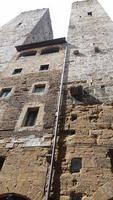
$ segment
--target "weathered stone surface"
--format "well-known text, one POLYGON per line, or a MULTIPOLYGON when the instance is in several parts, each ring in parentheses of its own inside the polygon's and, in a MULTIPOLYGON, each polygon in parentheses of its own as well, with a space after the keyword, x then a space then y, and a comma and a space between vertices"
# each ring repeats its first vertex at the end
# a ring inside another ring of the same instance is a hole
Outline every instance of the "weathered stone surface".
POLYGON ((8 64, 8 65, 0 75, 0 93, 3 88, 12 88, 10 95, 6 97, 0 97, 0 156, 5 156, 6 158, 3 166, 0 172, 0 194, 7 193, 17 193, 25 196, 33 200, 37 199, 41 200, 45 198, 45 195, 47 187, 49 164, 47 157, 49 155, 51 161, 51 151, 57 107, 60 87, 61 81, 61 76, 64 63, 65 48, 65 44, 57 44, 56 46, 60 48, 60 51, 57 53, 42 55, 41 54, 42 49, 51 47, 49 46, 37 48, 33 49, 38 53, 34 56, 30 57, 19 57, 20 52, 17 52, 12 60, 8 64), (25 117, 28 107, 39 107, 38 116, 34 126, 25 126, 23 127, 22 123, 25 117), (45 88, 44 93, 41 94, 33 93, 34 86, 40 84, 45 84, 45 88), (49 69, 45 71, 40 71, 40 66, 49 64, 49 69), (14 69, 20 68, 21 66, 22 70, 20 74, 13 74, 14 69))
POLYGON ((112 54, 113 44, 113 23, 100 5, 97 0, 83 0, 85 1, 75 2, 72 4, 72 8, 67 41, 68 39, 68 48, 66 62, 64 94, 63 108, 62 111, 61 123, 64 122, 61 127, 58 148, 58 156, 57 154, 58 164, 56 170, 55 178, 54 182, 55 194, 56 199, 61 199, 68 196, 71 200, 71 193, 75 194, 82 193, 82 199, 90 200, 108 200, 112 198, 113 185, 111 184, 113 180, 112 171, 112 160, 108 155, 109 149, 112 149, 113 141, 113 94, 112 66, 113 60, 112 54), (82 166, 79 173, 71 173, 70 169, 71 167, 71 160, 74 158, 82 158, 82 166), (77 116, 73 121, 73 114, 77 116))
POLYGON ((24 12, 22 13, 18 16, 5 25, 0 28, 0 70, 2 71, 7 64, 12 58, 15 55, 16 51, 15 46, 25 44, 36 42, 39 42, 44 40, 48 40, 53 38, 53 35, 51 26, 51 22, 50 18, 49 11, 48 9, 36 9, 38 10, 24 12))

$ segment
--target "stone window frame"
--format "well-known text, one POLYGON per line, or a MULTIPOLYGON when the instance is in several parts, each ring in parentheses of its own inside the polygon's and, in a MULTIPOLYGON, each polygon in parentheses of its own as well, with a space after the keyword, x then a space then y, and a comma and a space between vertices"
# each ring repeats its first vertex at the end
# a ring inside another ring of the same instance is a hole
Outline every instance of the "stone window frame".
POLYGON ((43 128, 43 118, 45 113, 44 110, 45 104, 40 103, 36 102, 31 102, 29 103, 24 105, 24 107, 23 107, 19 117, 17 121, 16 128, 15 126, 15 131, 19 131, 30 130, 36 130, 41 131, 43 128), (34 108, 37 107, 39 108, 38 114, 36 120, 36 122, 34 126, 22 126, 24 120, 27 112, 28 110, 28 108, 34 108))
POLYGON ((37 81, 39 82, 35 82, 32 86, 29 92, 30 96, 32 94, 33 95, 42 96, 48 93, 49 87, 49 82, 45 81, 37 81), (40 94, 36 93, 33 92, 35 86, 39 86, 37 85, 45 85, 45 89, 44 93, 40 94))
POLYGON ((6 96, 5 97, 1 97, 0 95, 0 100, 7 99, 11 97, 14 93, 15 87, 13 86, 8 86, 6 87, 2 87, 0 88, 0 92, 1 94, 2 90, 7 89, 11 89, 10 93, 6 96))

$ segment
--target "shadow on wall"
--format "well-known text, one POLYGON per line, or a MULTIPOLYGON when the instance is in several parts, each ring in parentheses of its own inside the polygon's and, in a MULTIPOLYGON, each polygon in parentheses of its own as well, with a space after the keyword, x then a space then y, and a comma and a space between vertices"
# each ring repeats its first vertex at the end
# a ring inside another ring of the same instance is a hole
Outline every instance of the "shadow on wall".
POLYGON ((92 105, 97 104, 101 104, 101 102, 90 94, 88 90, 82 88, 84 87, 81 85, 77 85, 79 86, 71 86, 70 89, 70 94, 74 101, 75 100, 76 100, 84 104, 92 105))

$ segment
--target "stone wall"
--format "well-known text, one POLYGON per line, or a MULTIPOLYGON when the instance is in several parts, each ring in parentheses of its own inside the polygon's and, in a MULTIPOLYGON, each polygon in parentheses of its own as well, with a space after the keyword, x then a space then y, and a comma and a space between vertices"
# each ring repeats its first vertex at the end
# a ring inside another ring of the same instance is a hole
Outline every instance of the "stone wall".
POLYGON ((57 154, 56 171, 53 187, 55 192, 55 199, 67 200, 71 199, 96 200, 101 199, 108 200, 113 198, 113 192, 112 194, 113 187, 112 183, 113 179, 112 168, 112 154, 110 158, 108 151, 113 149, 113 97, 112 93, 113 89, 113 79, 112 75, 113 61, 112 51, 113 47, 113 23, 96 0, 87 0, 79 2, 72 3, 72 8, 68 34, 68 49, 66 61, 64 91, 64 97, 60 124, 61 128, 59 134, 58 150, 57 154), (79 172, 71 172, 71 163, 73 158, 81 158, 81 167, 79 172))
POLYGON ((0 95, 3 88, 12 88, 10 95, 4 97, 0 97, 0 159, 2 155, 5 159, 3 166, 0 171, 0 194, 7 193, 16 193, 24 195, 33 200, 37 199, 41 200, 45 198, 46 187, 47 183, 47 172, 49 168, 50 160, 51 149, 51 145, 53 137, 54 125, 56 116, 59 93, 60 84, 61 80, 61 76, 64 63, 65 48, 65 44, 54 45, 38 47, 34 49, 29 49, 25 51, 17 52, 13 58, 8 64, 7 69, 6 67, 0 76, 0 95), (32 107, 39 107, 39 110, 37 120, 34 126, 23 126, 22 122, 24 119, 27 108, 32 107), (44 93, 39 95, 33 92, 33 88, 35 84, 46 84, 46 87, 44 93), (49 48, 51 47, 59 47, 60 51, 59 52, 42 55, 41 54, 42 49, 49 48), (30 50, 38 52, 35 56, 18 57, 22 53, 32 51, 30 50), (48 64, 49 66, 48 70, 40 71, 40 66, 48 64), (13 74, 14 69, 22 68, 21 74, 13 74))

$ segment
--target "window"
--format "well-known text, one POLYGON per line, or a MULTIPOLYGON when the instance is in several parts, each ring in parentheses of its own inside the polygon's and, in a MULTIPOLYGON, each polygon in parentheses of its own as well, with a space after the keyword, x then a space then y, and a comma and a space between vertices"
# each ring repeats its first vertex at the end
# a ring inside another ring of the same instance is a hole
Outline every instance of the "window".
POLYGON ((46 54, 59 52, 59 47, 52 47, 50 48, 46 48, 41 51, 41 55, 46 54))
POLYGON ((1 98, 9 96, 10 92, 11 92, 11 88, 5 88, 3 89, 2 89, 0 93, 0 97, 3 97, 1 98))
POLYGON ((35 124, 39 109, 39 107, 34 107, 32 108, 28 108, 27 112, 23 121, 22 127, 23 126, 34 126, 35 124))
POLYGON ((38 51, 25 51, 27 52, 23 52, 18 56, 21 57, 34 56, 35 56, 37 52, 38 51))
POLYGON ((71 172, 72 173, 80 172, 80 170, 82 166, 82 159, 80 158, 73 158, 71 161, 71 170, 70 168, 71 172))
POLYGON ((35 85, 33 91, 33 93, 42 94, 44 93, 45 89, 45 84, 38 84, 40 85, 35 85))
POLYGON ((71 200, 82 200, 82 194, 77 193, 79 194, 74 194, 71 196, 71 200))
POLYGON ((40 71, 48 70, 49 66, 49 64, 45 65, 41 65, 40 67, 40 71))
POLYGON ((0 200, 31 200, 25 196, 19 195, 21 194, 11 193, 3 193, 5 194, 0 194, 0 200))
POLYGON ((88 16, 92 16, 92 12, 88 12, 88 16))
POLYGON ((23 68, 18 68, 14 70, 12 74, 14 75, 17 74, 21 73, 22 69, 23 68))
POLYGON ((99 48, 100 47, 96 47, 94 48, 95 52, 96 53, 97 53, 101 52, 99 48))
POLYGON ((5 157, 4 156, 0 156, 0 171, 2 169, 5 159, 5 157))
POLYGON ((113 149, 109 149, 108 154, 109 158, 110 156, 111 166, 111 170, 113 173, 113 149))

